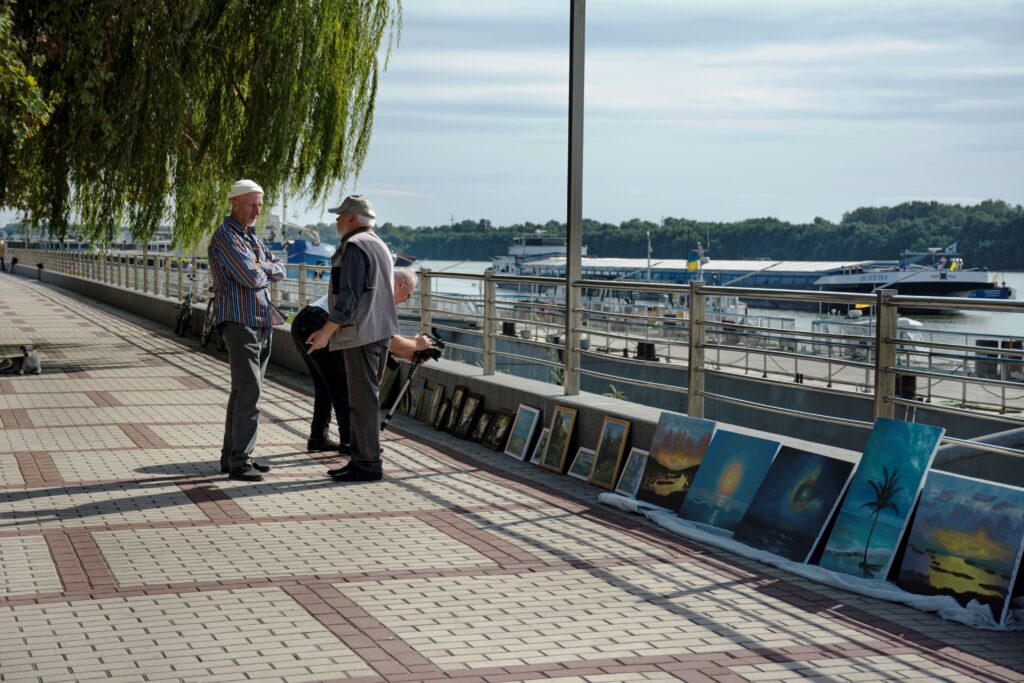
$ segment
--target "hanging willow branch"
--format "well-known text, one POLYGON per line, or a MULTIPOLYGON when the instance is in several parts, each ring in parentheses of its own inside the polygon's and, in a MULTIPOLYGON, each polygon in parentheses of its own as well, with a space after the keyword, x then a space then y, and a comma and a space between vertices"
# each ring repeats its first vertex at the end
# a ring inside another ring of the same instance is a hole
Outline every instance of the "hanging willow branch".
POLYGON ((40 57, 32 72, 54 109, 47 122, 12 153, 17 172, 0 175, 0 195, 6 205, 22 210, 33 223, 47 222, 53 236, 64 236, 71 216, 76 216, 87 239, 103 242, 125 224, 136 238, 148 239, 161 224, 172 223, 175 243, 188 249, 204 239, 226 208, 226 188, 239 177, 254 178, 272 198, 282 192, 307 195, 314 202, 324 201, 333 188, 358 174, 369 145, 379 76, 401 28, 401 0, 266 0, 257 4, 242 0, 53 0, 22 0, 8 4, 13 22, 12 36, 28 48, 23 64, 40 57))

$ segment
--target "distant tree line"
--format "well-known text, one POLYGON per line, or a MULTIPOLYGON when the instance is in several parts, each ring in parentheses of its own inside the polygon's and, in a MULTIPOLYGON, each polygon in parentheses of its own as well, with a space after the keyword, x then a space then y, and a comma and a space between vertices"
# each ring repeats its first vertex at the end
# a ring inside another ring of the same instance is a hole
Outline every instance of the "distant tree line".
MULTIPOLYGON (((810 223, 791 223, 772 218, 754 218, 736 222, 709 222, 667 217, 662 224, 636 219, 617 224, 584 219, 583 238, 590 255, 646 258, 648 231, 654 258, 684 258, 701 242, 710 256, 717 259, 754 259, 821 260, 895 258, 904 250, 922 251, 932 247, 944 248, 956 242, 968 267, 1024 270, 1024 207, 990 199, 972 207, 934 202, 910 202, 891 207, 864 207, 846 213, 837 224, 819 217, 810 223)), ((486 260, 504 253, 514 237, 539 231, 564 236, 565 224, 553 220, 543 224, 526 223, 499 227, 484 219, 431 227, 398 226, 387 222, 377 230, 396 252, 405 252, 423 259, 464 260, 486 260)), ((334 241, 332 225, 321 225, 323 237, 334 241)))
MULTIPOLYGON (((583 239, 591 255, 645 258, 649 231, 654 259, 685 258, 700 241, 713 259, 753 259, 822 260, 896 258, 903 250, 918 251, 956 244, 968 267, 986 267, 991 269, 1024 270, 1024 207, 991 200, 970 207, 932 202, 910 202, 891 207, 866 207, 847 212, 837 224, 819 217, 810 223, 791 223, 772 218, 757 218, 736 222, 706 222, 667 217, 662 224, 635 219, 616 224, 584 219, 583 239)), ((398 226, 388 222, 378 226, 378 231, 395 251, 407 253, 422 259, 455 260, 487 260, 505 254, 514 237, 539 231, 556 235, 565 235, 565 224, 553 220, 543 224, 527 223, 499 227, 484 219, 431 227, 398 226)), ((309 226, 319 231, 323 242, 338 243, 334 225, 323 223, 309 226)), ((15 222, 6 227, 11 234, 19 234, 21 226, 15 222)))

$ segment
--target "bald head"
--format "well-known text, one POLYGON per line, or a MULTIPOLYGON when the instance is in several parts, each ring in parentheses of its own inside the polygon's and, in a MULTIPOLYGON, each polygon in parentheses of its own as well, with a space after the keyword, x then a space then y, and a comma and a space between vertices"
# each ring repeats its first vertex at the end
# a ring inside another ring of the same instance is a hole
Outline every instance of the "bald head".
POLYGON ((418 283, 418 278, 413 270, 406 268, 396 268, 394 271, 394 300, 396 304, 400 304, 408 300, 415 290, 418 283))

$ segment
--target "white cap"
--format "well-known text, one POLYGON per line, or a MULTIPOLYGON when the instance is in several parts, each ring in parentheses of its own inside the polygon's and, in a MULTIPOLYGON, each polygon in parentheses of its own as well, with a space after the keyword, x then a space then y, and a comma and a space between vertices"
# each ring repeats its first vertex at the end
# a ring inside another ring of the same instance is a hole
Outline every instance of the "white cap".
POLYGON ((231 199, 248 193, 257 192, 263 194, 264 192, 261 186, 249 179, 242 179, 234 183, 229 191, 228 198, 231 199))

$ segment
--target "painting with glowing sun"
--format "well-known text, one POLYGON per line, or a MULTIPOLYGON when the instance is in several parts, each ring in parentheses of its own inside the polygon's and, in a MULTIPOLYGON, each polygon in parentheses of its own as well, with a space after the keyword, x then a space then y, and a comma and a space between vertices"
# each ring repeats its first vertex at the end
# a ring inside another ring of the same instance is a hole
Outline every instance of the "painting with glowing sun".
POLYGON ((950 595, 965 606, 972 600, 990 606, 995 622, 1004 623, 1020 560, 1024 538, 1024 489, 1003 485, 943 472, 931 471, 924 486, 897 581, 902 588, 913 593, 950 595))
POLYGON ((721 430, 716 431, 708 450, 679 512, 679 517, 733 531, 742 518, 755 494, 763 481, 780 446, 778 442, 721 430))
POLYGON ((770 552, 797 562, 807 562, 849 482, 854 467, 853 463, 789 447, 783 446, 769 468, 768 472, 735 531, 734 538, 747 545, 770 552))
POLYGON ((640 485, 636 495, 637 500, 653 504, 675 512, 680 508, 707 451, 716 428, 716 422, 663 411, 656 429, 640 485))

